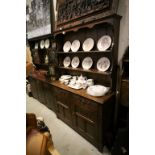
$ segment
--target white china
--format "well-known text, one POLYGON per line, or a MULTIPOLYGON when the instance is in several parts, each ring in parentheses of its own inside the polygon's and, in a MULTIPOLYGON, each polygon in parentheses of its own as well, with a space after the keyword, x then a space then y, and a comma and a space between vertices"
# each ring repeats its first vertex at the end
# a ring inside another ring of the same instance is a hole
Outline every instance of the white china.
POLYGON ((61 78, 64 79, 69 79, 73 76, 69 75, 62 75, 61 78))
POLYGON ((94 85, 94 80, 92 79, 88 79, 87 82, 87 86, 91 86, 94 85))
POLYGON ((43 49, 45 45, 45 44, 44 40, 41 40, 40 43, 40 48, 43 49))
POLYGON ((110 36, 109 35, 105 35, 103 36, 98 40, 97 47, 99 51, 105 51, 111 46, 112 40, 110 36))
POLYGON ((69 58, 68 56, 64 58, 63 63, 64 67, 69 67, 69 66, 71 62, 70 56, 69 58))
POLYGON ((38 49, 38 43, 35 43, 35 47, 33 48, 38 49))
POLYGON ((48 49, 50 45, 50 41, 51 40, 47 39, 45 41, 45 48, 48 49))
POLYGON ((76 55, 72 60, 71 65, 73 68, 77 68, 79 65, 80 61, 78 57, 76 55))
POLYGON ((82 86, 79 84, 71 84, 71 83, 67 86, 74 89, 78 89, 76 90, 81 89, 82 89, 82 86))
POLYGON ((82 47, 85 52, 87 52, 91 50, 92 50, 92 49, 94 46, 94 40, 92 38, 88 38, 83 42, 83 46, 82 47))
POLYGON ((72 52, 77 52, 79 50, 80 46, 80 41, 78 40, 74 40, 72 43, 71 48, 72 52))
POLYGON ((104 57, 100 58, 97 62, 97 68, 98 70, 103 72, 107 70, 108 70, 108 69, 110 66, 110 60, 108 58, 104 57))
POLYGON ((82 61, 82 65, 83 69, 88 70, 92 67, 93 63, 93 61, 91 57, 87 57, 83 59, 85 60, 82 61))
POLYGON ((71 42, 70 41, 66 41, 63 47, 63 51, 65 52, 69 52, 71 47, 71 42))
POLYGON ((92 85, 94 86, 89 86, 87 89, 87 94, 91 95, 92 96, 97 96, 95 97, 103 96, 108 92, 110 88, 108 87, 106 87, 102 85, 92 85))
POLYGON ((72 76, 70 75, 62 75, 59 79, 60 82, 65 84, 66 86, 68 84, 70 79, 71 79, 72 76))

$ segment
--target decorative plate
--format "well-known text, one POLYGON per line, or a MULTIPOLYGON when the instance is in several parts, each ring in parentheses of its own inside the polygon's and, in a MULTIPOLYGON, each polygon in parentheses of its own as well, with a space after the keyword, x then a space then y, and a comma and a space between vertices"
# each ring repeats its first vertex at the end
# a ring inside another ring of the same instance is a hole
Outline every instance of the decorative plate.
POLYGON ((80 46, 80 41, 78 40, 74 40, 72 43, 71 48, 72 52, 77 52, 79 50, 80 46))
POLYGON ((98 40, 97 47, 99 51, 105 51, 111 46, 112 40, 110 36, 109 35, 105 35, 103 36, 98 40))
POLYGON ((91 50, 92 50, 92 49, 94 46, 94 40, 92 38, 88 38, 83 42, 83 46, 82 47, 85 52, 87 52, 91 50))
POLYGON ((35 43, 35 47, 33 48, 38 49, 38 43, 35 43))
POLYGON ((110 88, 108 87, 106 87, 102 85, 92 85, 94 86, 89 86, 87 89, 87 94, 91 95, 92 96, 97 96, 95 97, 103 96, 108 92, 110 88))
POLYGON ((64 67, 68 67, 70 65, 71 61, 70 56, 69 58, 68 56, 64 58, 63 63, 64 67))
POLYGON ((65 52, 69 52, 69 51, 71 47, 71 42, 70 41, 66 41, 63 47, 63 51, 65 52))
POLYGON ((73 68, 77 68, 79 65, 80 61, 78 57, 76 55, 72 60, 71 65, 73 68))
POLYGON ((100 58, 97 62, 97 68, 99 71, 103 71, 103 72, 107 70, 108 70, 108 69, 110 66, 110 60, 108 58, 104 57, 100 58))
POLYGON ((46 49, 49 48, 50 44, 50 40, 48 39, 46 39, 45 42, 45 47, 46 49))
POLYGON ((87 70, 91 68, 93 64, 93 61, 91 57, 87 57, 82 61, 82 65, 83 69, 87 70))
POLYGON ((40 48, 43 49, 45 45, 45 44, 44 40, 41 40, 40 43, 40 48))

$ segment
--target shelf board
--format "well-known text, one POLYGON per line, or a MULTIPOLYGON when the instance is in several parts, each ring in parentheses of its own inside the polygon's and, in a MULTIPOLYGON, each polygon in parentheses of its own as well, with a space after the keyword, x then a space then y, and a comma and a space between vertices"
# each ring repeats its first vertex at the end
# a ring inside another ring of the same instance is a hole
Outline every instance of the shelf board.
POLYGON ((34 63, 35 65, 42 66, 48 66, 48 64, 43 63, 45 64, 38 64, 34 63))
POLYGON ((55 53, 60 54, 77 54, 75 53, 82 54, 90 54, 94 53, 92 54, 97 53, 111 53, 112 50, 100 51, 99 51, 95 50, 97 51, 92 51, 86 52, 82 51, 72 52, 66 52, 60 51, 55 53))
POLYGON ((111 73, 111 71, 107 71, 105 72, 99 71, 95 69, 85 70, 81 68, 77 68, 67 67, 57 67, 60 69, 70 70, 74 71, 78 71, 91 73, 95 73, 105 75, 110 75, 111 73))

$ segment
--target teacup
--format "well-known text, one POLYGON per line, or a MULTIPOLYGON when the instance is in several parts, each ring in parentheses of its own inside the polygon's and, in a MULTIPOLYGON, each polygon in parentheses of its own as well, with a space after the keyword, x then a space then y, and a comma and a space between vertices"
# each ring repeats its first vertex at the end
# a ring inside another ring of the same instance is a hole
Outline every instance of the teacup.
POLYGON ((88 79, 87 81, 87 85, 90 86, 94 85, 94 80, 92 79, 88 79))
POLYGON ((64 80, 64 84, 67 85, 68 85, 69 81, 70 80, 64 80))
POLYGON ((70 79, 70 84, 74 85, 76 82, 76 80, 72 79, 71 81, 70 79))

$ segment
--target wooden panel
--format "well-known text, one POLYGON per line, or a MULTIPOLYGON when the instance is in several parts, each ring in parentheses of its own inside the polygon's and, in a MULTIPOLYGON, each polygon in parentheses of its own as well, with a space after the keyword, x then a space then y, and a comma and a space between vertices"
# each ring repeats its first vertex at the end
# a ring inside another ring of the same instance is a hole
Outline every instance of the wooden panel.
POLYGON ((75 130, 81 134, 83 136, 89 141, 95 145, 96 145, 97 141, 98 141, 97 138, 98 133, 96 131, 98 130, 97 126, 98 122, 98 107, 97 103, 95 103, 91 101, 78 96, 72 94, 72 98, 69 100, 72 102, 73 106, 73 124, 75 128, 75 130))
POLYGON ((68 124, 71 125, 72 124, 71 109, 67 106, 61 102, 59 101, 56 102, 57 106, 57 113, 58 117, 68 124))
POLYGON ((44 91, 45 99, 46 104, 48 108, 53 109, 51 110, 55 111, 55 103, 54 92, 51 85, 47 83, 43 82, 44 91))
POLYGON ((44 93, 43 82, 39 80, 36 80, 36 83, 38 87, 38 98, 41 103, 46 104, 45 99, 44 93))
POLYGON ((38 91, 36 81, 37 80, 31 77, 29 77, 29 81, 31 85, 31 89, 33 97, 37 99, 38 99, 38 91))

